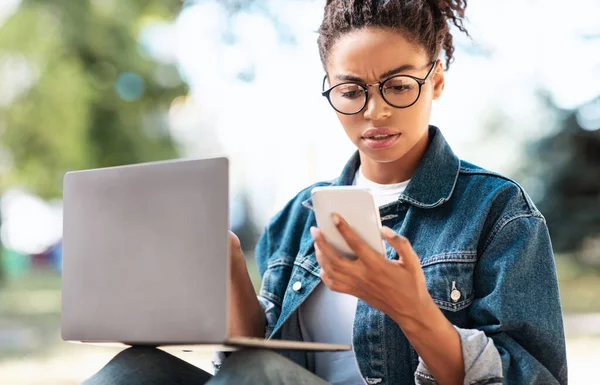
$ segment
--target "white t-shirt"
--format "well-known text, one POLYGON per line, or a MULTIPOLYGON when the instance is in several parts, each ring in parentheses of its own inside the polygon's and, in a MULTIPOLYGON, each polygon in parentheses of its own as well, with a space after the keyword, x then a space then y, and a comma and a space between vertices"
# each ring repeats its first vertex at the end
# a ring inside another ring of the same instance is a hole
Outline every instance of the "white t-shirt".
MULTIPOLYGON (((353 327, 357 303, 357 298, 350 295, 334 292, 329 289, 323 284, 319 284, 298 310, 301 330, 305 341, 312 341, 352 345, 353 327)), ((339 352, 321 352, 315 353, 315 373, 331 385, 363 385, 364 381, 361 377, 356 360, 354 350, 339 352)), ((374 196, 377 207, 396 201, 399 196, 405 189, 409 181, 396 184, 383 185, 375 183, 365 178, 360 167, 354 178, 354 185, 361 187, 369 188, 374 196)))

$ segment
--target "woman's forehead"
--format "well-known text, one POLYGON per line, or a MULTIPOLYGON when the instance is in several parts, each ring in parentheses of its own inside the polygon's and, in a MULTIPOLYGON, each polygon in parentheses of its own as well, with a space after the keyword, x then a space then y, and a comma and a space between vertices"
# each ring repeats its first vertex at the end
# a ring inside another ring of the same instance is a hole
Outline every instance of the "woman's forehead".
POLYGON ((363 78, 368 76, 367 80, 379 79, 383 74, 402 66, 408 71, 423 66, 428 60, 425 50, 406 39, 403 34, 386 30, 369 28, 350 32, 340 37, 333 45, 327 59, 327 71, 330 76, 345 75, 350 75, 363 78))

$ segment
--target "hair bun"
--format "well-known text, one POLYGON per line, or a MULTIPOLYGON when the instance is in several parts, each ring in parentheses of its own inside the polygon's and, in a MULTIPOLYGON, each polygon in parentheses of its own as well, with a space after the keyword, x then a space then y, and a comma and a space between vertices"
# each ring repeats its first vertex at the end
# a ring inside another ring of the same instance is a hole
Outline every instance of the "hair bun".
POLYGON ((439 8, 441 12, 445 14, 447 17, 452 18, 453 16, 456 18, 463 18, 465 15, 465 10, 467 6, 467 0, 430 0, 430 3, 432 3, 439 8))

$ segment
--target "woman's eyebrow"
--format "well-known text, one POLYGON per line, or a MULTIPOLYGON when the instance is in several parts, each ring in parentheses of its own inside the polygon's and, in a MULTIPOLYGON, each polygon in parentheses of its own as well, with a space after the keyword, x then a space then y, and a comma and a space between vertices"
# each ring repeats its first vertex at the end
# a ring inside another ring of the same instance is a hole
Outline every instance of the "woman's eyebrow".
POLYGON ((386 72, 381 75, 380 74, 380 79, 384 79, 389 77, 403 72, 416 70, 416 66, 409 64, 405 64, 386 72))
MULTIPOLYGON (((379 79, 384 79, 389 77, 403 72, 415 70, 417 68, 411 64, 405 64, 400 66, 386 72, 380 75, 379 79)), ((357 76, 351 75, 336 75, 334 79, 341 81, 346 81, 363 82, 363 79, 357 76)))

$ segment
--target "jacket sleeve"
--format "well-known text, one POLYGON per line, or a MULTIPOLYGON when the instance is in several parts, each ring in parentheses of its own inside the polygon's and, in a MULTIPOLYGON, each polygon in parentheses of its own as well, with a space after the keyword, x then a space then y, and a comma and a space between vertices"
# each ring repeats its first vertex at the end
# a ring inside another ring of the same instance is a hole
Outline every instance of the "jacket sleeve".
MULTIPOLYGON (((268 257, 272 254, 270 238, 270 223, 265 229, 259 240, 255 249, 255 257, 259 273, 261 277, 261 282, 267 269, 268 261, 268 257)), ((279 315, 278 309, 268 296, 261 290, 258 296, 258 300, 265 313, 266 319, 265 339, 269 336, 271 331, 277 322, 279 315)))
MULTIPOLYGON (((465 367, 465 384, 567 384, 567 369, 565 340, 554 257, 546 224, 541 214, 506 218, 490 236, 486 243, 475 268, 474 283, 475 299, 470 308, 469 316, 473 324, 472 329, 457 329, 460 336, 465 367)), ((436 384, 425 364, 421 361, 414 376, 417 384, 436 384)))

